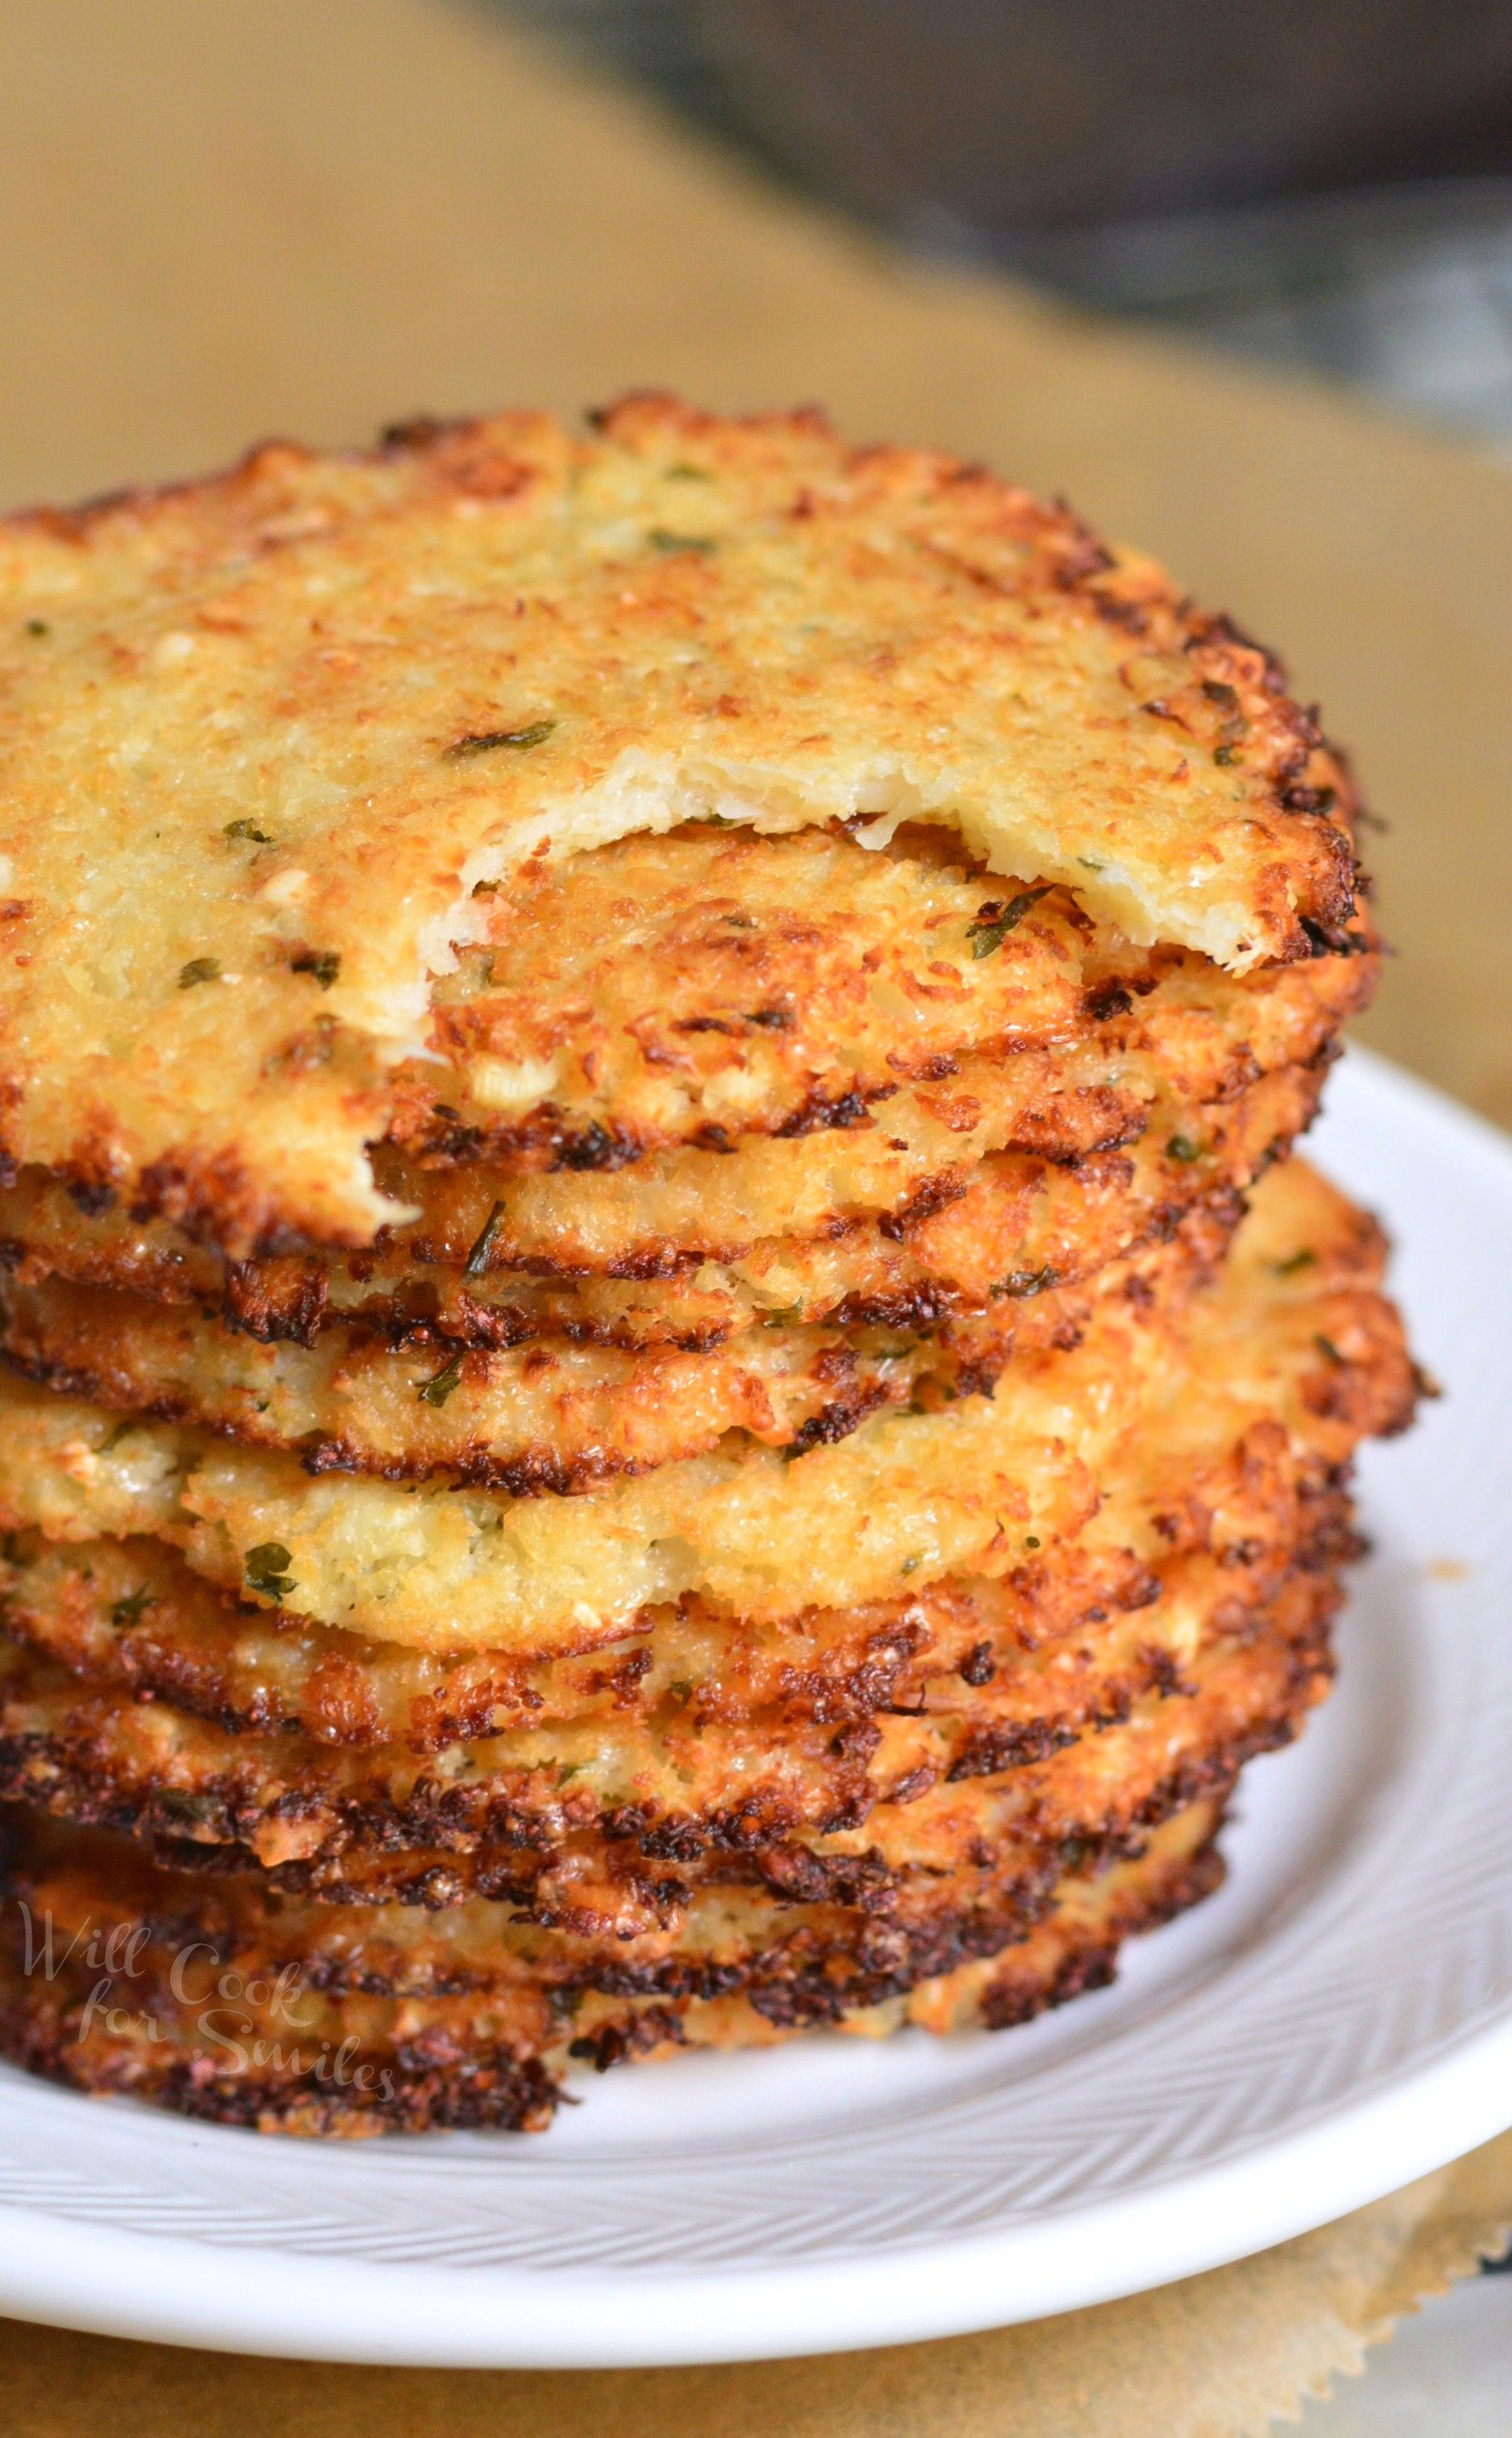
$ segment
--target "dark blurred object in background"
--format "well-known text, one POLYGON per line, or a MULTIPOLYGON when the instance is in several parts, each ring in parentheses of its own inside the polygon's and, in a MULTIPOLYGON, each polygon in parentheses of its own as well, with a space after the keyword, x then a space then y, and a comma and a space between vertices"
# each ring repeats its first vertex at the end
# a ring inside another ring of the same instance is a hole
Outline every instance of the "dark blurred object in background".
POLYGON ((500 0, 500 4, 653 87, 694 121, 741 144, 774 169, 930 252, 1003 267, 1101 308, 1150 318, 1271 362, 1307 367, 1480 434, 1512 439, 1512 0, 500 0))
POLYGON ((831 191, 891 221, 938 209, 1004 248, 1028 234, 1417 177, 1512 170, 1512 9, 1502 0, 690 0, 691 16, 710 51, 782 146, 831 191))

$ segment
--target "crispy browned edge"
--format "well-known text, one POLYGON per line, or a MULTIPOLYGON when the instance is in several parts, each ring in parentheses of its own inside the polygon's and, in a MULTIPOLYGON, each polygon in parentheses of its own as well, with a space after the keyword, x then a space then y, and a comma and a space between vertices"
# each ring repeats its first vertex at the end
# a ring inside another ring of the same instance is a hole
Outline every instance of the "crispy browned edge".
MULTIPOLYGON (((904 493, 917 508, 933 497, 967 503, 999 539, 1005 533, 1032 555, 1026 590, 1061 593, 1151 652, 1182 656, 1212 711, 1215 737, 1230 717, 1246 722, 1252 774, 1264 770, 1263 808, 1279 821, 1305 824, 1316 851, 1315 885, 1294 904, 1287 875, 1278 864, 1265 912, 1283 944, 1277 963, 1350 949, 1349 924, 1364 884, 1352 844, 1361 800, 1347 757, 1323 736, 1315 712, 1291 696, 1285 664, 1224 613, 1206 612, 1150 562, 1117 556, 1062 500, 1048 504, 978 465, 945 453, 886 445, 847 446, 817 408, 725 419, 698 410, 669 392, 628 392, 589 417, 606 442, 639 450, 670 439, 753 461, 780 459, 785 443, 829 450, 830 473, 883 496, 904 493)), ((148 521, 161 508, 276 488, 320 461, 356 465, 404 458, 418 465, 440 495, 517 497, 540 478, 508 444, 527 437, 532 418, 455 419, 415 418, 387 428, 375 450, 323 452, 284 440, 264 441, 228 470, 207 477, 105 493, 71 508, 36 507, 7 521, 82 547, 114 518, 148 521)), ((133 1217, 162 1217, 242 1258, 301 1250, 270 1193, 230 1151, 193 1162, 172 1153, 144 1170, 132 1201, 133 1217)), ((58 1174, 88 1200, 111 1190, 111 1179, 83 1152, 58 1174)), ((0 1118, 15 1083, 0 1077, 0 1118)), ((822 500, 809 489, 808 513, 822 513, 822 500)))
MULTIPOLYGON (((1077 1816, 1074 1832, 1054 1830, 1021 1857, 1018 1868, 979 1901, 977 1936, 983 1913, 999 1926, 1040 1904, 1061 1870, 1128 1854, 1143 1834, 1192 1802, 1228 1791, 1247 1759, 1290 1742, 1332 1680, 1330 1627, 1343 1594, 1336 1576, 1296 1578, 1294 1589, 1302 1613, 1286 1625, 1279 1680, 1266 1710, 1242 1727, 1230 1722, 1215 1744, 1182 1756, 1133 1804, 1109 1796, 1097 1817, 1077 1816)), ((945 1953, 928 1908, 911 1924, 888 1910, 894 1896, 905 1894, 911 1872, 890 1868, 876 1849, 822 1854, 782 1837, 713 1851, 701 1866, 665 1855, 637 1864, 631 1845, 618 1873, 652 1918, 671 1916, 691 1899, 694 1880, 744 1885, 782 1904, 837 1907, 857 1912, 843 1943, 863 1971, 874 1924, 890 1957, 885 1983, 860 2002, 872 2003, 985 1952, 963 1942, 958 1923, 945 1953), (902 1981, 895 1978, 902 1954, 909 1959, 902 1981)), ((543 1857, 526 1846, 484 1845, 466 1851, 421 1848, 386 1852, 381 1843, 371 1854, 280 1865, 257 1875, 269 1888, 343 1904, 397 1903, 439 1910, 478 1898, 509 1905, 522 1918, 602 1943, 605 1956, 624 1958, 620 1918, 593 1906, 588 1890, 569 1909, 559 1897, 543 1902, 535 1881, 543 1857)), ((654 1964, 612 1964, 592 1986, 619 1991, 722 1994, 676 1957, 654 1964)), ((143 1846, 161 1867, 214 1875, 246 1872, 250 1857, 233 1848, 148 1834, 143 1846)), ((805 1976, 785 1954, 770 2005, 808 2013, 832 2005, 837 1989, 829 1959, 805 1976)), ((136 1820, 83 1802, 77 1810, 54 1799, 47 1808, 75 1819, 137 1831, 136 1820)), ((6 1790, 13 1802, 29 1792, 13 1778, 6 1790)))
MULTIPOLYGON (((13 1951, 0 1964, 0 2053, 29 2073, 94 2096, 131 2095, 203 2121, 267 2133, 347 2136, 453 2129, 539 2132, 548 2126, 563 2094, 559 2075, 541 2054, 497 2042, 461 2049, 452 2025, 427 2046, 427 2009, 419 2007, 409 2038, 364 2057, 358 2042, 337 2066, 326 2052, 310 2070, 227 2074, 145 2040, 85 2024, 94 1977, 67 1964, 53 1980, 22 1970, 13 1951)), ((1013 2027, 1113 1982, 1124 1939, 1163 1925, 1214 1892, 1226 1874, 1216 1842, 1223 1815, 1220 1802, 1213 1831, 1194 1852, 1157 1870, 1149 1883, 1121 1898, 1111 1921, 1078 1936, 1047 1910, 996 1950, 1003 1960, 973 2000, 974 2018, 986 2030, 1013 2027)), ((647 2006, 632 1992, 585 2038, 567 2042, 571 2056, 601 2071, 654 2050, 684 2045, 684 2016, 699 1996, 647 2006)), ((868 2002, 836 2003, 832 1995, 826 2010, 758 2008, 757 2033, 800 2034, 817 2023, 841 2024, 868 2002)), ((741 2045, 738 2034, 715 2039, 715 2046, 741 2045)))
MULTIPOLYGON (((829 1808, 816 1817, 781 1785, 752 1785, 724 1804, 676 1813, 645 1802, 594 1810, 565 1826, 560 1798, 542 1800, 509 1772, 459 1788, 422 1767, 400 1792, 382 1779, 334 1791, 321 1785, 328 1750, 292 1737, 287 1751, 254 1738, 243 1767, 234 1742, 225 1768, 207 1790, 189 1797, 148 1773, 145 1784, 126 1783, 83 1706, 102 1690, 89 1678, 79 1684, 80 1714, 54 1734, 28 1729, 0 1733, 0 1799, 43 1805, 58 1818, 129 1833, 163 1853, 192 1847, 199 1869, 244 1868, 257 1864, 259 1833, 285 1820, 311 1839, 301 1860, 270 1864, 273 1883, 293 1890, 339 1881, 346 1862, 383 1859, 398 1889, 409 1854, 422 1885, 450 1868, 509 1875, 509 1894, 524 1907, 539 1909, 537 1876, 566 1840, 652 1900, 680 1884, 677 1873, 747 1867, 786 1896, 827 1899, 877 1881, 864 1857, 814 1857, 808 1839, 858 1828, 877 1805, 910 1801, 935 1784, 989 1778, 1047 1761, 1085 1736, 1125 1724, 1140 1699, 1168 1698, 1188 1689, 1171 1654, 1152 1648, 1097 1693, 1082 1717, 1019 1719, 996 1727, 987 1713, 945 1767, 912 1771, 898 1784, 874 1785, 867 1771, 880 1732, 871 1718, 825 1728, 822 1766, 829 1808)), ((1324 1617, 1338 1600, 1333 1578, 1363 1552, 1345 1495, 1334 1488, 1306 1502, 1298 1541, 1278 1549, 1250 1580, 1237 1579, 1214 1642, 1240 1642, 1265 1631, 1277 1603, 1304 1590, 1324 1617)), ((792 1738, 781 1718, 750 1723, 779 1747, 792 1738)), ((986 1701, 962 1683, 959 1708, 968 1717, 986 1701)))

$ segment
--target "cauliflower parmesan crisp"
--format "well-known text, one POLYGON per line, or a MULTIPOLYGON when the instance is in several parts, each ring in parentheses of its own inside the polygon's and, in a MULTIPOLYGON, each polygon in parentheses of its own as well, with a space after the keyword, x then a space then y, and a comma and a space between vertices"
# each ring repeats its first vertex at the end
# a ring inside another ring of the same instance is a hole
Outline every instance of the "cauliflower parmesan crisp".
POLYGON ((1224 1813, 1246 1760, 1291 1738, 1328 1687, 1358 1444, 1406 1426, 1420 1389, 1371 1220, 1293 1154, 1381 952, 1354 850, 1354 784, 1271 654, 1061 508, 942 454, 843 445, 814 412, 728 421, 635 394, 573 431, 535 413, 398 426, 366 455, 265 445, 225 475, 0 524, 0 2053, 62 2081, 274 2133, 541 2129, 586 2069, 827 2031, 964 2033, 1011 2025, 1110 1979, 1121 1945, 1215 1887, 1224 1813), (68 1959, 36 1972, 25 1926, 45 1910, 68 1959))

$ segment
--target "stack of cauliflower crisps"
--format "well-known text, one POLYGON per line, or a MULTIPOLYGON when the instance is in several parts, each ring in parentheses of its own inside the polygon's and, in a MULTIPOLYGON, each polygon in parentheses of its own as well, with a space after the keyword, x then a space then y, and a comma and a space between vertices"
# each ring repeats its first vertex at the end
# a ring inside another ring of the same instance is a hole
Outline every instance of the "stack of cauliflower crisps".
POLYGON ((1217 1832, 1242 1764, 1289 1738, 1327 1686, 1356 1445, 1408 1420, 1416 1387, 1372 1222, 1290 1154, 1378 960, 1352 851, 1350 779, 1268 655, 1068 514, 945 457, 841 446, 813 415, 729 422, 638 396, 577 437, 539 416, 399 429, 370 457, 266 447, 223 478, 0 528, 0 1790, 7 1799, 0 2047, 47 2075, 272 2130, 545 2124, 569 2063, 774 2041, 803 2030, 1009 2025, 1109 1978, 1119 1944, 1214 1887, 1217 1832))

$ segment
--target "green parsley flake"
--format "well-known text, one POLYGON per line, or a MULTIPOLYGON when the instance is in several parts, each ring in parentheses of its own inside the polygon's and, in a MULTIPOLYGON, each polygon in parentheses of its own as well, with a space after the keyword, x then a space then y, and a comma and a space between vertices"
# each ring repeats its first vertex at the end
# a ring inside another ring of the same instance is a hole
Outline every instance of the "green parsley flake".
POLYGON ((971 942, 974 960, 981 960, 995 953, 1031 909, 1047 894, 1053 885, 1047 884, 1021 892, 1008 902, 1000 913, 991 913, 989 904, 968 928, 967 937, 971 942))
POLYGON ((1035 1295, 1052 1288, 1056 1282, 1056 1273, 1052 1267, 1044 1267, 1037 1270, 1021 1270, 1010 1273, 1006 1279, 991 1288, 990 1292, 995 1300, 1006 1297, 1021 1298, 1035 1295))
POLYGON ((804 1307, 800 1302, 787 1307, 772 1310, 764 1315, 762 1325, 768 1328, 791 1327, 801 1321, 804 1307))
POLYGON ((178 989, 186 991, 200 984, 217 980, 221 972, 218 958, 203 956, 189 961, 182 967, 178 978, 178 989))
POLYGON ((253 1591, 279 1602, 297 1587, 287 1570, 291 1564, 291 1553, 283 1545, 271 1542, 256 1546, 246 1553, 244 1563, 247 1584, 253 1591))
POLYGON ((217 1819, 218 1813, 217 1798, 209 1794, 196 1794, 184 1790, 170 1787, 160 1789, 156 1797, 157 1805, 173 1819, 193 1826, 203 1826, 217 1819))
POLYGON ((469 759, 500 749, 527 750, 540 744, 553 733, 558 723, 553 719, 544 719, 515 729, 477 732, 465 735, 444 749, 442 759, 450 761, 469 759))
POLYGON ((417 1392, 421 1401, 438 1409, 444 1407, 451 1394, 461 1381, 466 1350, 458 1350, 442 1371, 427 1380, 419 1384, 417 1392))
POLYGON ((481 1231, 470 1252, 463 1267, 463 1277, 473 1279, 484 1275, 489 1267, 489 1258, 505 1206, 503 1200, 495 1200, 481 1231))

